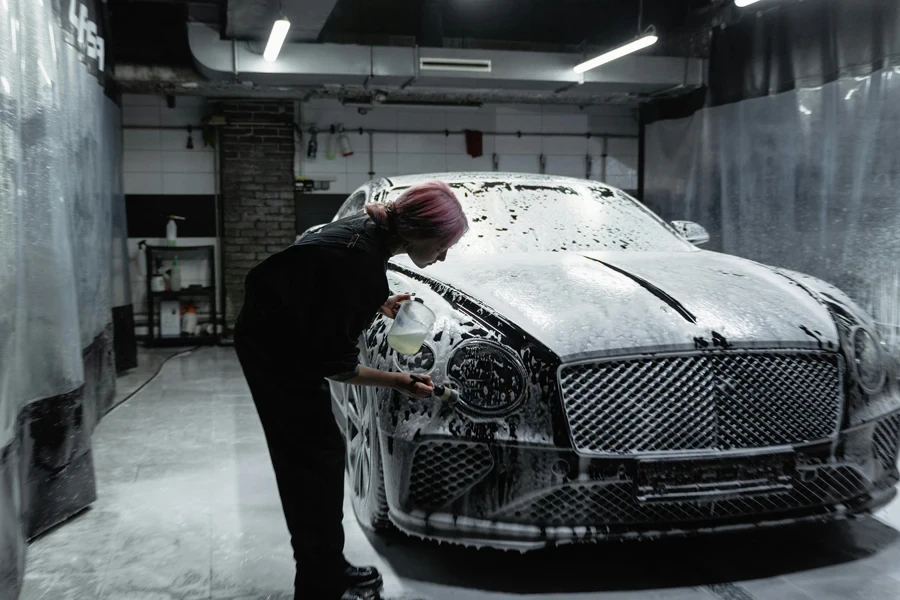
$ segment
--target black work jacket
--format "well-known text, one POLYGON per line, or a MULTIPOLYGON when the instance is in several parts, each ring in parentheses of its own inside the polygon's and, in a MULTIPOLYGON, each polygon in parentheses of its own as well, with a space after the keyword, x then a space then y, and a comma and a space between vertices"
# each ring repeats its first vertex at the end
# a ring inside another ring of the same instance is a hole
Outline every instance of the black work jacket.
POLYGON ((387 241, 389 234, 365 215, 346 218, 329 224, 316 232, 308 233, 290 247, 266 259, 250 271, 245 281, 245 300, 236 328, 236 335, 251 341, 253 346, 272 367, 295 379, 309 381, 352 371, 358 366, 358 343, 361 333, 369 326, 390 293, 386 275, 387 262, 390 256, 387 241))

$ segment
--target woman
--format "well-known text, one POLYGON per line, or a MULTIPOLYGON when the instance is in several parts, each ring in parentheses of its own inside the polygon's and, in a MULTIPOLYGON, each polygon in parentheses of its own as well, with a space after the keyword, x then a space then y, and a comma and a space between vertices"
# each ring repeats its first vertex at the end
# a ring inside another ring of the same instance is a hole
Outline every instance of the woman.
POLYGON ((326 379, 357 385, 391 388, 409 396, 428 397, 433 390, 429 377, 414 382, 408 374, 386 372, 359 365, 357 342, 378 311, 393 319, 406 295, 388 296, 387 261, 392 256, 405 253, 420 269, 442 260, 469 227, 458 199, 445 183, 434 181, 407 189, 392 205, 369 204, 365 214, 333 222, 252 268, 246 279, 245 301, 235 329, 235 346, 266 436, 297 565, 294 600, 355 600, 380 589, 382 579, 374 567, 353 567, 344 559, 342 523, 344 444, 332 412, 330 394, 326 379))

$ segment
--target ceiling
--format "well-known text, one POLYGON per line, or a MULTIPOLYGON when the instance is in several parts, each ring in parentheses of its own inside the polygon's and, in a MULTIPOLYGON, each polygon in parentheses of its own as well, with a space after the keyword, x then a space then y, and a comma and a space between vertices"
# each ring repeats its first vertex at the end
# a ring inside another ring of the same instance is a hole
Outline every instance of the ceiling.
POLYGON ((119 62, 187 66, 192 64, 183 24, 189 18, 217 25, 224 38, 246 40, 265 40, 274 19, 284 12, 292 24, 289 40, 358 44, 528 50, 590 53, 631 39, 638 31, 639 15, 642 28, 653 24, 661 34, 661 43, 651 49, 652 53, 673 56, 706 57, 709 24, 713 9, 722 0, 524 0, 110 0, 115 56, 119 62))
POLYGON ((680 33, 698 19, 696 15, 711 5, 711 0, 577 0, 338 0, 320 35, 320 41, 347 42, 362 40, 366 43, 388 39, 426 46, 454 46, 458 47, 555 51, 572 51, 582 46, 611 46, 630 39, 638 32, 639 18, 643 29, 652 23, 661 31, 680 33))
MULTIPOLYGON (((217 82, 214 88, 203 76, 197 76, 195 55, 188 42, 186 22, 203 22, 218 32, 218 39, 259 47, 265 43, 273 21, 283 15, 292 22, 288 42, 397 47, 414 47, 493 51, 498 50, 590 56, 629 40, 653 24, 662 41, 641 54, 647 56, 707 58, 711 26, 723 0, 108 0, 113 36, 112 59, 134 76, 136 67, 144 68, 143 74, 130 80, 119 78, 127 91, 155 89, 169 94, 187 81, 195 93, 226 93, 265 92, 252 81, 217 82)), ((557 95, 549 100, 580 102, 574 95, 557 95)), ((277 88, 292 96, 301 86, 277 88)), ((547 94, 531 95, 532 101, 548 100, 547 94)), ((518 97, 505 95, 512 102, 518 97)))

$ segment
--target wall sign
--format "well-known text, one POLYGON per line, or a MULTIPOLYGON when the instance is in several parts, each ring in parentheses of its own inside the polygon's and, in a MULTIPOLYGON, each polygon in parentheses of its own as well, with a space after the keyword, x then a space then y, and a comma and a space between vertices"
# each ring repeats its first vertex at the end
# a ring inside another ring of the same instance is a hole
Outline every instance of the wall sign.
POLYGON ((106 7, 95 0, 54 0, 53 6, 57 21, 63 31, 65 42, 77 49, 82 63, 88 68, 89 72, 103 82, 106 63, 106 47, 103 26, 106 7))

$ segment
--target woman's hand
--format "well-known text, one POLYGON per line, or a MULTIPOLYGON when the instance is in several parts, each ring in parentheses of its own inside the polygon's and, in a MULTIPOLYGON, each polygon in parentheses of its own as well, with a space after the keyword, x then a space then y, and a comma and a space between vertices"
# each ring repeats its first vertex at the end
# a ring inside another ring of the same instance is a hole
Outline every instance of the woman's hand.
POLYGON ((433 384, 431 378, 426 375, 412 375, 408 373, 396 373, 396 382, 392 388, 408 397, 425 398, 430 397, 433 393, 433 384))
POLYGON ((379 310, 380 313, 389 318, 395 318, 402 302, 411 299, 411 294, 400 294, 398 295, 390 296, 379 310))

